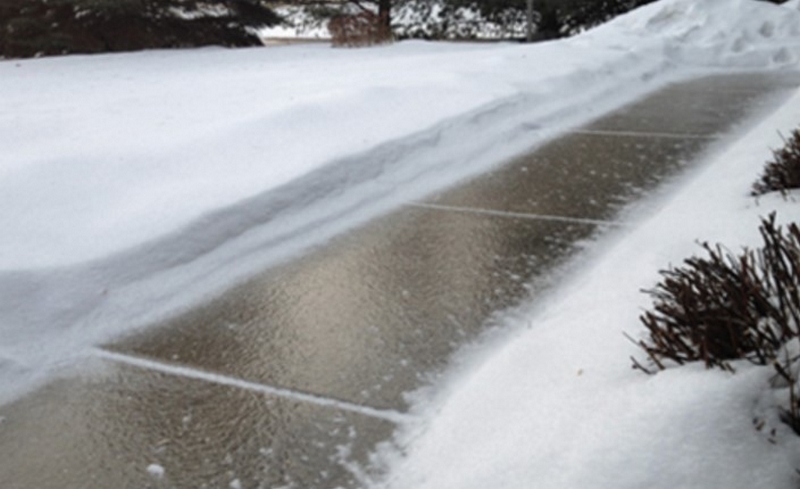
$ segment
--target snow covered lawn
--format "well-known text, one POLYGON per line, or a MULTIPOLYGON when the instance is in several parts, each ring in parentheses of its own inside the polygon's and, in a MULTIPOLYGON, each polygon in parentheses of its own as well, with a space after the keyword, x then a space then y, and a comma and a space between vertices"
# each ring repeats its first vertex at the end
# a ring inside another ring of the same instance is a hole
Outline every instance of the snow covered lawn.
MULTIPOLYGON (((261 268, 406 201, 486 169, 531 145, 531 127, 544 139, 672 81, 728 69, 797 69, 800 56, 800 1, 778 6, 753 0, 662 0, 575 39, 535 45, 406 43, 364 50, 334 50, 322 45, 232 51, 215 49, 0 61, 0 336, 0 403, 15 397, 105 340, 190 306, 261 268)), ((447 386, 424 425, 408 431, 416 439, 391 473, 392 487, 789 487, 798 462, 786 459, 797 441, 780 427, 776 446, 751 427, 754 405, 763 396, 767 370, 745 369, 735 376, 689 367, 648 378, 629 370, 629 355, 636 353, 621 332, 638 333, 637 310, 648 302, 637 290, 654 284, 658 269, 697 251, 695 239, 750 245, 757 236, 757 217, 779 207, 781 220, 799 218, 795 203, 771 197, 754 201, 745 195, 779 136, 800 122, 800 97, 795 97, 785 108, 708 166, 708 170, 640 227, 617 240, 545 310, 531 311, 531 327, 486 361, 447 386)))

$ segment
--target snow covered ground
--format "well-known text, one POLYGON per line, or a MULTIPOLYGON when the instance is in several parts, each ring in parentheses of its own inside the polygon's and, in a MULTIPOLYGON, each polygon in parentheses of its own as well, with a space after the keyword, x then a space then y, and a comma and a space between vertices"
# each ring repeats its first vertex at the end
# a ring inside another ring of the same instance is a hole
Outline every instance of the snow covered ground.
MULTIPOLYGON (((191 306, 252 273, 391 208, 490 167, 534 144, 531 127, 540 141, 669 82, 711 72, 734 69, 797 69, 800 56, 800 1, 778 6, 752 0, 663 0, 570 40, 533 45, 459 45, 412 42, 361 50, 336 50, 320 44, 276 49, 166 51, 0 62, 0 299, 0 402, 13 398, 84 354, 93 345, 191 306)), ((748 137, 742 145, 711 163, 707 172, 638 229, 621 238, 547 310, 532 312, 534 326, 478 367, 456 378, 432 408, 437 414, 405 434, 416 439, 391 473, 392 487, 573 487, 579 484, 600 487, 717 487, 788 486, 791 475, 782 445, 769 444, 748 424, 768 373, 752 368, 733 377, 689 368, 645 378, 628 370, 632 347, 621 338, 623 329, 636 334, 637 307, 648 305, 637 291, 653 284, 658 269, 695 251, 694 238, 745 244, 756 237, 756 217, 780 206, 782 219, 799 217, 792 203, 769 197, 756 202, 744 196, 770 150, 800 118, 798 97, 748 137)))

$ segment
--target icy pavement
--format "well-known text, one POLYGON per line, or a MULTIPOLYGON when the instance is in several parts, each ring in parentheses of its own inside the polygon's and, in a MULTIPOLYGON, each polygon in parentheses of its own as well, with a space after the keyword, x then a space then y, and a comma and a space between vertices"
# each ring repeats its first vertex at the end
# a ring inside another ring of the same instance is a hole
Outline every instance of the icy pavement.
POLYGON ((682 173, 712 147, 728 144, 733 136, 786 99, 798 84, 797 76, 774 74, 716 76, 673 86, 552 141, 490 173, 398 209, 260 275, 180 317, 99 348, 94 358, 21 400, 0 407, 0 484, 5 488, 42 487, 353 487, 365 483, 371 470, 368 454, 414 415, 412 392, 436 382, 455 352, 503 322, 496 314, 523 302, 545 297, 548 287, 559 280, 559 271, 595 236, 626 224, 628 204, 682 173))

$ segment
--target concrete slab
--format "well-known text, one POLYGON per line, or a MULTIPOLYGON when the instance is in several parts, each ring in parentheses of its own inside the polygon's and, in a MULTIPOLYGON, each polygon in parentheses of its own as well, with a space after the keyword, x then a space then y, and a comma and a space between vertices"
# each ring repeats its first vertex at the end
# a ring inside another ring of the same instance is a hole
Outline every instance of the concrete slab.
POLYGON ((353 487, 358 479, 346 467, 348 463, 365 464, 372 445, 389 437, 395 425, 387 421, 342 410, 208 382, 122 365, 95 365, 78 377, 54 382, 32 395, 0 409, 0 486, 4 489, 58 488, 62 489, 127 488, 300 488, 353 487))
POLYGON ((696 136, 715 136, 734 129, 745 120, 747 115, 775 106, 777 99, 783 99, 800 84, 796 73, 775 74, 755 73, 754 74, 720 75, 706 77, 670 86, 638 102, 633 103, 590 124, 586 129, 601 131, 615 131, 696 136))
POLYGON ((478 335, 488 316, 531 294, 535 276, 541 279, 575 249, 576 242, 589 236, 596 227, 590 224, 537 221, 409 208, 403 209, 338 238, 300 260, 271 270, 204 306, 162 326, 106 347, 113 351, 221 373, 256 382, 378 408, 402 410, 407 407, 403 394, 420 386, 426 376, 443 367, 455 348, 478 335))
POLYGON ((620 208, 654 187, 666 177, 676 173, 710 144, 709 140, 625 135, 606 135, 571 133, 546 144, 531 153, 465 184, 433 196, 424 202, 434 205, 484 209, 549 216, 602 220, 614 220, 620 208))
POLYGON ((585 127, 576 130, 471 181, 431 196, 425 203, 441 206, 590 219, 613 220, 623 206, 637 199, 696 159, 714 143, 721 134, 747 122, 747 115, 775 108, 795 90, 800 81, 797 73, 717 75, 673 85, 598 119, 585 127))

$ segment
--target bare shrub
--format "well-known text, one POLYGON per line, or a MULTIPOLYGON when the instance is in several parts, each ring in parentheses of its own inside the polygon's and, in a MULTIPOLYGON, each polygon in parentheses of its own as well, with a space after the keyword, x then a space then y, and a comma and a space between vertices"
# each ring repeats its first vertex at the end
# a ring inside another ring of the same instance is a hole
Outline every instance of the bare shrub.
POLYGON ((799 395, 800 365, 800 342, 795 340, 786 345, 783 352, 785 354, 772 363, 778 374, 772 379, 772 387, 778 389, 784 389, 788 391, 788 395, 786 400, 778 405, 779 414, 781 421, 790 426, 797 435, 800 435, 800 399, 799 395))
POLYGON ((773 151, 773 160, 766 163, 763 174, 760 178, 753 186, 752 195, 761 195, 773 191, 779 191, 785 194, 787 190, 795 188, 800 188, 800 129, 795 129, 788 140, 784 140, 784 147, 779 150, 773 151))
MULTIPOLYGON (((739 257, 726 252, 719 246, 713 248, 705 243, 708 258, 695 257, 685 260, 683 267, 662 271, 663 280, 653 290, 645 291, 654 298, 654 309, 645 313, 640 319, 649 332, 649 340, 637 342, 657 369, 664 369, 670 362, 680 364, 702 360, 708 368, 716 367, 732 371, 731 360, 744 359, 759 365, 776 364, 782 346, 800 335, 800 296, 797 289, 800 284, 800 230, 796 224, 789 225, 787 234, 776 224, 774 213, 763 220, 760 229, 764 246, 755 250, 745 250, 739 257)), ((649 369, 633 358, 634 367, 651 374, 649 369)))
POLYGON ((357 14, 339 15, 332 17, 328 24, 328 30, 331 35, 333 46, 339 46, 356 47, 373 45, 392 41, 392 34, 385 17, 369 11, 364 11, 357 14))

